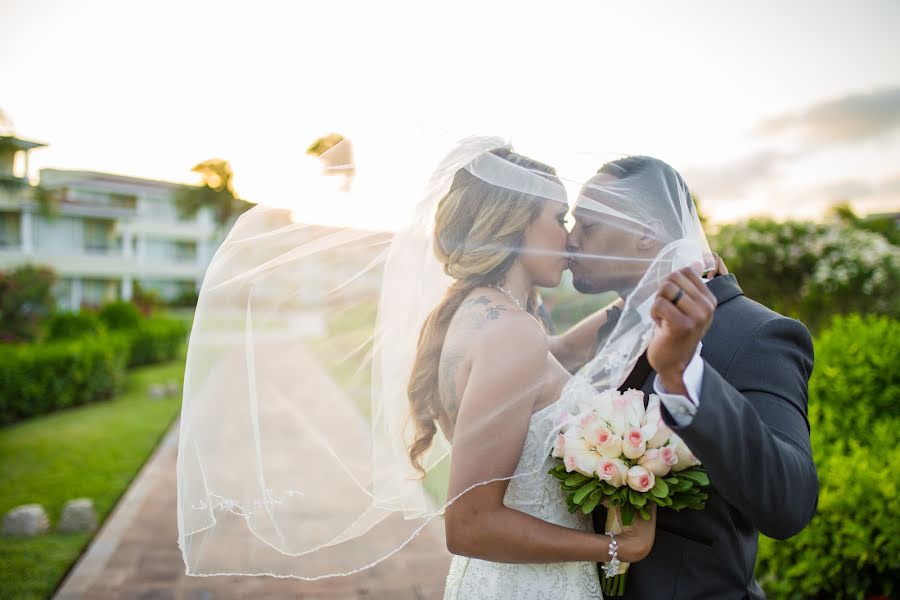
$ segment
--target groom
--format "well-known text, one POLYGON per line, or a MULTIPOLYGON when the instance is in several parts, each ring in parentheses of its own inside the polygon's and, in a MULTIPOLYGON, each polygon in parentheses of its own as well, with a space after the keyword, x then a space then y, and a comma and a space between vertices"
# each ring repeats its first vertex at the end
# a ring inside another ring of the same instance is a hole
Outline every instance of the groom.
MULTIPOLYGON (((733 274, 722 274, 722 267, 718 275, 707 280, 688 269, 675 272, 663 283, 651 313, 658 326, 652 341, 621 389, 632 387, 660 395, 664 422, 680 436, 704 466, 712 483, 704 510, 658 509, 655 543, 648 557, 630 567, 625 597, 633 599, 690 598, 765 598, 764 592, 753 576, 759 533, 782 540, 800 532, 815 514, 818 497, 818 479, 811 452, 807 414, 808 382, 813 366, 813 343, 804 324, 783 316, 746 297, 733 274)), ((576 289, 584 294, 614 291, 627 298, 650 263, 608 259, 611 247, 632 248, 652 259, 656 251, 654 228, 681 230, 682 223, 664 220, 694 219, 669 206, 646 206, 680 197, 673 188, 679 185, 690 213, 695 209, 682 179, 669 165, 650 157, 630 157, 605 164, 584 191, 575 209, 575 225, 570 234, 571 269, 576 289), (610 227, 617 217, 630 217, 646 226, 610 227), (608 183, 618 190, 614 198, 602 197, 608 183), (607 212, 585 209, 585 205, 615 207, 607 212), (621 190, 639 190, 631 196, 621 190)), ((600 506, 593 516, 597 532, 603 531, 607 511, 600 506)), ((600 339, 609 333, 618 309, 613 307, 610 320, 599 333, 600 339)))

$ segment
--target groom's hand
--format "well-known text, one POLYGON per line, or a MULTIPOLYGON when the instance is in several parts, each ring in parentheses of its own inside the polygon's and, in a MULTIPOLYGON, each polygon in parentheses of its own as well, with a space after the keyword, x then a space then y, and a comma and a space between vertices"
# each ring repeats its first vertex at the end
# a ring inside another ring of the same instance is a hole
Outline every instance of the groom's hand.
POLYGON ((650 313, 658 327, 647 351, 647 360, 660 377, 660 383, 668 393, 687 395, 683 379, 684 370, 692 359, 699 343, 710 327, 716 306, 716 299, 697 274, 699 265, 695 265, 672 273, 664 279, 650 313))

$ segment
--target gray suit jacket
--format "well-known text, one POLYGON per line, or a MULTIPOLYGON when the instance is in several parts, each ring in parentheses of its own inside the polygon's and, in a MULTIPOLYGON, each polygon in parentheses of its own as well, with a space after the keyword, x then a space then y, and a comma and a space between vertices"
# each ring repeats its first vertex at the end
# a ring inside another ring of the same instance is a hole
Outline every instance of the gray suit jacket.
MULTIPOLYGON (((658 509, 656 540, 649 557, 631 566, 625 597, 631 599, 766 598, 754 576, 759 533, 782 540, 802 531, 817 509, 818 479, 811 451, 807 413, 808 383, 813 367, 813 344, 807 328, 799 321, 787 318, 744 296, 734 274, 717 277, 708 284, 718 303, 711 328, 703 339, 704 370, 698 410, 689 426, 679 428, 663 407, 664 422, 682 438, 706 468, 712 488, 703 511, 658 509)), ((594 513, 595 530, 602 531, 607 512, 602 507, 594 513)), ((651 394, 655 373, 651 371, 641 389, 651 394)))

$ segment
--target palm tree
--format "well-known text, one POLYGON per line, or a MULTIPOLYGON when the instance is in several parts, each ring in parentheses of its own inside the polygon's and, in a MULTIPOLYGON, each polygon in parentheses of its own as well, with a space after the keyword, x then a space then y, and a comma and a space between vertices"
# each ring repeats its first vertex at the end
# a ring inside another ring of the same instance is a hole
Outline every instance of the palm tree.
POLYGON ((253 204, 238 197, 235 193, 232 186, 233 172, 227 160, 216 158, 201 162, 193 167, 192 171, 200 174, 203 182, 198 186, 186 186, 179 191, 176 197, 176 204, 181 215, 185 217, 194 217, 200 209, 206 207, 213 209, 216 224, 223 229, 233 218, 251 208, 253 204))

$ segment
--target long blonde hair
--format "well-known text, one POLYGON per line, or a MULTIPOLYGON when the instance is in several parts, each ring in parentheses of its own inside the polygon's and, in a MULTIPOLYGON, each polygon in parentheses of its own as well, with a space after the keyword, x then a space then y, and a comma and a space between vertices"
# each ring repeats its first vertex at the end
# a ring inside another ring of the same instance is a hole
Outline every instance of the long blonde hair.
MULTIPOLYGON (((537 197, 491 184, 475 177, 464 168, 455 174, 450 190, 439 202, 436 213, 433 249, 445 272, 456 280, 424 323, 420 333, 415 359, 407 391, 416 431, 409 453, 413 466, 424 476, 425 470, 421 463, 422 456, 430 447, 437 432, 437 422, 442 417, 453 423, 454 415, 448 415, 441 402, 438 387, 438 373, 440 358, 450 321, 466 297, 476 288, 493 284, 500 284, 517 257, 527 228, 538 218, 545 200, 537 197)), ((498 149, 490 152, 512 163, 545 175, 555 180, 555 171, 552 167, 505 149, 498 149)), ((532 310, 536 295, 531 292, 527 309, 532 310)))

